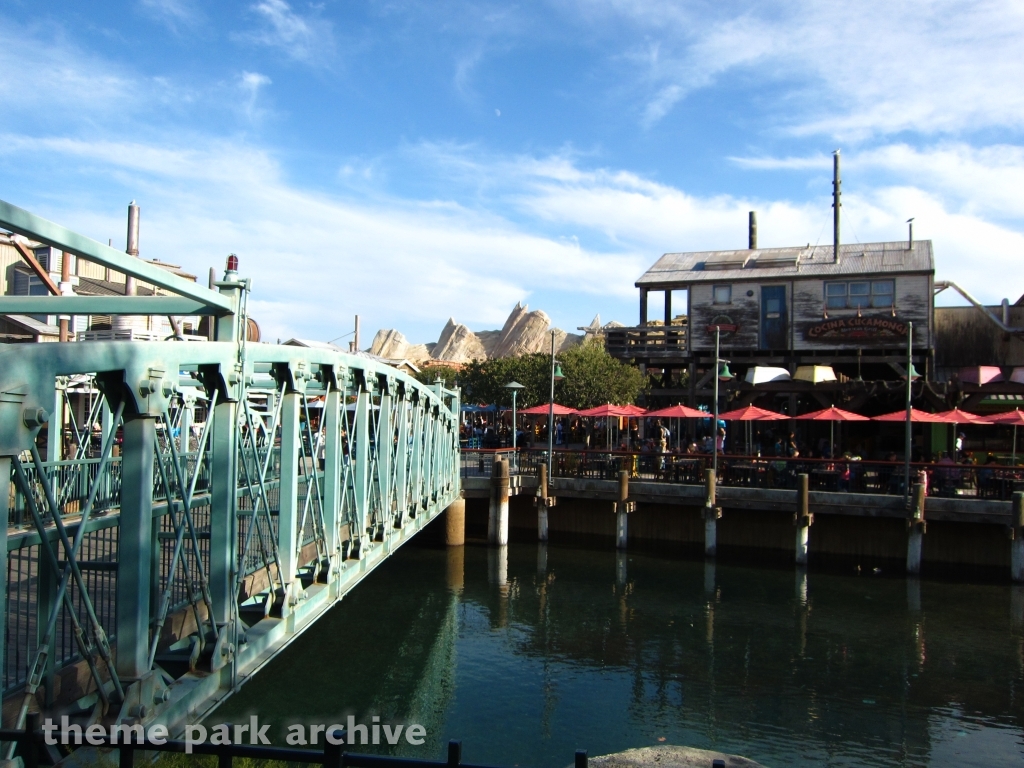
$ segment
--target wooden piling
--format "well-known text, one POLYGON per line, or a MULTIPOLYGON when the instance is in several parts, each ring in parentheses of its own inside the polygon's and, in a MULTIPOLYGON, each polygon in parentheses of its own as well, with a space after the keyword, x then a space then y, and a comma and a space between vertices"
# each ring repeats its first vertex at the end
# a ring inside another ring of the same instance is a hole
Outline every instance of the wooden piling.
POLYGON ((714 557, 717 551, 717 521, 722 515, 721 508, 716 506, 716 474, 714 469, 707 469, 706 474, 706 499, 704 511, 705 525, 705 556, 714 557))
POLYGON ((1011 579, 1015 582, 1020 583, 1024 582, 1024 492, 1017 491, 1013 494, 1012 505, 1011 552, 1011 579))
POLYGON ((794 516, 795 532, 795 562, 800 565, 806 565, 808 557, 809 529, 813 522, 813 517, 809 509, 809 474, 803 473, 798 475, 798 484, 796 504, 796 512, 794 516))
POLYGON ((925 487, 923 483, 916 483, 913 487, 913 501, 910 516, 907 521, 908 533, 907 556, 906 570, 908 574, 920 574, 923 539, 926 530, 925 513, 925 487))

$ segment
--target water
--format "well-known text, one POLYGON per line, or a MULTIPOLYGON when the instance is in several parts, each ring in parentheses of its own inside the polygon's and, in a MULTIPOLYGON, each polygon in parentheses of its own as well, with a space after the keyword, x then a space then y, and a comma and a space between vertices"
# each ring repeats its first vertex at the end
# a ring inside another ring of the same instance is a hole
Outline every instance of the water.
POLYGON ((251 712, 272 723, 334 723, 351 713, 359 722, 419 722, 428 729, 425 746, 392 748, 403 754, 440 758, 450 737, 462 739, 464 761, 506 766, 565 767, 578 747, 597 755, 640 746, 679 744, 742 754, 770 766, 995 766, 1024 764, 1024 589, 1000 585, 909 581, 884 574, 842 575, 686 561, 665 556, 512 543, 505 555, 478 545, 450 551, 413 546, 402 549, 209 719, 236 722, 251 712))

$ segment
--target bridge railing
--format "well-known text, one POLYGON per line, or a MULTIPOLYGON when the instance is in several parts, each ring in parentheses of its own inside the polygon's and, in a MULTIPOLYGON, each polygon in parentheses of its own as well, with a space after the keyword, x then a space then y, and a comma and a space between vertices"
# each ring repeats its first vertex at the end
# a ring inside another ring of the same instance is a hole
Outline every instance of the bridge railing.
MULTIPOLYGON (((811 490, 865 494, 904 495, 905 466, 903 462, 864 460, 845 458, 802 458, 726 455, 719 455, 718 460, 718 483, 723 486, 771 489, 797 489, 797 475, 807 473, 811 490)), ((644 481, 700 485, 706 482, 706 471, 712 466, 712 457, 705 454, 686 454, 645 452, 555 449, 552 464, 552 477, 614 480, 622 470, 628 471, 631 478, 644 481)), ((1015 491, 1024 490, 1024 467, 1009 467, 993 464, 982 465, 912 462, 910 482, 915 483, 920 470, 928 476, 928 495, 999 500, 1010 500, 1015 491)), ((524 449, 519 451, 518 461, 519 471, 524 474, 537 474, 539 465, 547 463, 547 450, 524 449)), ((463 467, 472 467, 474 452, 465 451, 463 467)))

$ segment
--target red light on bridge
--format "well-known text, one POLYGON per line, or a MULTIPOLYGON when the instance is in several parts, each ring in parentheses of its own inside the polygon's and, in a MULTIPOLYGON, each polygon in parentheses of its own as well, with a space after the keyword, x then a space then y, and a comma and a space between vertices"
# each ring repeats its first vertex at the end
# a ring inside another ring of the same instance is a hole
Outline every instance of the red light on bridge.
POLYGON ((227 260, 227 270, 230 271, 237 272, 239 264, 239 260, 237 256, 233 253, 228 255, 227 260))

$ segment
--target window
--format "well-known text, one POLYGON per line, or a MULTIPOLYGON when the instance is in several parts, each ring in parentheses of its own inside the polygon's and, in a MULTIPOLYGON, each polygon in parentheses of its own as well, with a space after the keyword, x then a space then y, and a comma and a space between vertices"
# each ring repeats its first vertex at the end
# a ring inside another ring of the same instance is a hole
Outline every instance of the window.
POLYGON ((713 304, 731 304, 731 286, 727 285, 717 285, 713 287, 713 304))
POLYGON ((825 287, 825 301, 827 309, 889 308, 894 306, 894 281, 890 280, 873 281, 826 282, 825 287))

